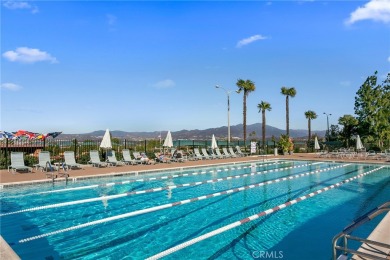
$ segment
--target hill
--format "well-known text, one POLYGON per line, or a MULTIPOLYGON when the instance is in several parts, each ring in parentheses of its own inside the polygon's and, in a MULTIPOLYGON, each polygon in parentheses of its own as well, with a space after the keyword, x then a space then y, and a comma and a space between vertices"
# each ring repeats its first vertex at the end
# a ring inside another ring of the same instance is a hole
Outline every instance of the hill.
MULTIPOLYGON (((225 125, 224 127, 212 128, 201 130, 197 129, 191 130, 183 130, 172 132, 173 139, 179 139, 202 140, 210 139, 213 134, 215 135, 217 139, 226 139, 227 135, 227 128, 225 125)), ((113 130, 111 133, 112 137, 117 138, 124 139, 124 138, 132 140, 157 139, 161 133, 161 138, 165 138, 167 131, 141 132, 129 132, 117 130, 113 130)), ((92 139, 101 139, 104 134, 105 130, 100 130, 89 133, 79 134, 61 134, 59 138, 64 139, 73 139, 75 138, 79 140, 92 139)), ((256 124, 247 125, 247 140, 251 132, 256 132, 255 138, 260 139, 261 137, 261 133, 262 123, 254 123, 256 124)), ((231 126, 231 139, 243 139, 243 127, 241 123, 237 125, 231 126)), ((270 126, 266 126, 266 138, 268 139, 273 136, 278 137, 286 132, 284 130, 270 126)), ((298 129, 290 129, 290 136, 294 138, 305 138, 308 134, 308 130, 298 129)), ((325 131, 313 131, 312 134, 316 134, 321 137, 325 136, 325 131)))

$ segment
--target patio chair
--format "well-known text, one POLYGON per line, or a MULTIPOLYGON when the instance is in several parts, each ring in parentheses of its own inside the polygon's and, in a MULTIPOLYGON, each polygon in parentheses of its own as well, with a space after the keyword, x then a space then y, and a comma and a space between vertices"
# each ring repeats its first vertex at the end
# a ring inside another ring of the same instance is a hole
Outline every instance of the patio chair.
POLYGON ((27 172, 32 172, 32 168, 25 165, 24 163, 24 159, 23 152, 11 152, 11 164, 12 165, 8 166, 8 171, 13 170, 14 173, 19 170, 27 170, 27 172))
POLYGON ((90 159, 89 163, 92 164, 93 167, 105 167, 109 165, 105 162, 100 161, 100 159, 99 154, 97 150, 91 150, 90 153, 90 159))
POLYGON ((147 155, 143 153, 142 155, 138 152, 133 152, 133 155, 135 159, 136 160, 143 164, 154 164, 157 163, 153 160, 151 160, 146 156, 147 155))
POLYGON ((236 147, 237 153, 241 155, 242 156, 247 156, 250 154, 242 152, 240 148, 241 147, 237 145, 236 147))
POLYGON ((234 152, 233 148, 231 147, 229 147, 229 150, 228 150, 232 156, 233 157, 239 157, 237 156, 241 157, 242 156, 234 152))
POLYGON ((206 152, 206 148, 202 148, 201 150, 203 155, 206 159, 213 159, 213 157, 209 155, 207 151, 206 152))
POLYGON ((170 157, 161 153, 154 153, 154 154, 156 158, 156 160, 155 158, 156 162, 163 163, 171 163, 172 161, 170 157))
POLYGON ((107 162, 114 166, 119 166, 124 165, 124 162, 120 161, 117 160, 116 157, 115 151, 112 150, 112 151, 107 152, 107 162))
POLYGON ((200 160, 205 159, 206 159, 206 157, 201 155, 199 151, 199 148, 194 148, 195 159, 196 158, 200 160))
POLYGON ((141 163, 141 162, 131 158, 130 151, 129 149, 123 149, 122 152, 123 160, 122 160, 125 164, 129 165, 132 164, 130 165, 135 165, 141 163))
POLYGON ((220 157, 218 156, 214 153, 212 148, 209 148, 208 153, 212 158, 212 159, 216 159, 220 157))
POLYGON ((226 158, 230 158, 233 156, 228 152, 226 147, 224 147, 222 148, 223 154, 226 158))
POLYGON ((76 168, 83 169, 82 165, 77 163, 76 164, 74 152, 72 151, 65 151, 64 154, 65 166, 69 169, 76 168))
POLYGON ((38 164, 35 164, 34 166, 36 169, 37 170, 41 169, 42 173, 44 170, 45 172, 49 171, 53 171, 54 169, 54 168, 51 163, 50 154, 50 152, 46 151, 40 151, 38 155, 38 164))
POLYGON ((216 148, 215 150, 217 157, 222 158, 222 159, 227 158, 225 155, 221 154, 220 150, 218 149, 220 148, 216 148))

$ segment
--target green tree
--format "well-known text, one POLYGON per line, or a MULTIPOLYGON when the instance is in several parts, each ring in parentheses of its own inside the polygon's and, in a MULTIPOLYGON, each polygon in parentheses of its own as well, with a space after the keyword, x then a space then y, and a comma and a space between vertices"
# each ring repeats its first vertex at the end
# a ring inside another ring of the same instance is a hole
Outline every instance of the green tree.
POLYGON ((281 94, 285 95, 286 97, 286 135, 289 136, 289 97, 295 97, 296 93, 297 93, 294 87, 289 88, 285 87, 282 87, 281 90, 281 94))
POLYGON ((387 76, 386 80, 381 84, 377 84, 377 70, 373 75, 368 77, 356 93, 355 100, 355 112, 359 123, 358 132, 361 136, 365 136, 365 139, 370 140, 377 140, 378 146, 382 148, 385 142, 389 143, 390 137, 390 72, 387 76))
POLYGON ((317 116, 316 112, 312 111, 313 110, 309 110, 304 113, 306 118, 307 120, 308 118, 308 142, 312 141, 311 140, 311 120, 316 119, 317 117, 317 116))
POLYGON ((358 120, 354 117, 351 115, 345 115, 341 117, 340 117, 338 121, 339 124, 343 126, 343 128, 341 132, 341 136, 344 140, 346 146, 349 147, 349 145, 352 135, 355 135, 357 132, 358 120))
POLYGON ((238 90, 235 92, 240 93, 242 90, 243 92, 243 129, 244 143, 246 140, 246 113, 247 109, 246 102, 247 96, 256 89, 254 82, 253 82, 250 80, 248 80, 238 79, 236 83, 238 90))
POLYGON ((260 101, 262 102, 258 104, 257 107, 259 110, 259 114, 261 111, 262 115, 262 139, 263 149, 265 149, 265 145, 266 129, 266 116, 265 114, 267 110, 270 111, 272 110, 270 103, 264 101, 260 101))

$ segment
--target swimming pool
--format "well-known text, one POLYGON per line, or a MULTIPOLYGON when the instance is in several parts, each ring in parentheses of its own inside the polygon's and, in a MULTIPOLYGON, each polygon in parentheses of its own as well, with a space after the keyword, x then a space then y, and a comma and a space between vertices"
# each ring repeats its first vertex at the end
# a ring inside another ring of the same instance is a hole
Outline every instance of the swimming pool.
MULTIPOLYGON (((130 175, 83 180, 10 187, 3 188, 1 194, 1 235, 22 259, 143 259, 215 230, 253 215, 270 209, 347 179, 356 178, 338 187, 303 200, 269 215, 265 215, 168 255, 166 259, 232 259, 241 258, 245 259, 260 258, 264 255, 287 259, 304 259, 308 258, 329 259, 332 253, 331 239, 354 219, 378 205, 390 199, 390 168, 377 165, 302 161, 269 161, 263 162, 237 164, 156 172, 136 176, 130 175)), ((370 232, 379 219, 358 230, 364 236, 370 232)))

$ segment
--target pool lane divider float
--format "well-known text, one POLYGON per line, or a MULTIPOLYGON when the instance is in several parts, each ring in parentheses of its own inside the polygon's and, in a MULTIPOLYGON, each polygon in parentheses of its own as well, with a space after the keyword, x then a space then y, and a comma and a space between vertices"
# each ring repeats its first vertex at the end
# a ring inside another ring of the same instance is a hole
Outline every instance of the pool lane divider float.
POLYGON ((322 163, 315 163, 311 164, 306 164, 281 168, 266 170, 258 172, 253 172, 245 174, 236 175, 219 178, 189 183, 174 185, 144 190, 134 191, 113 195, 92 198, 73 201, 60 203, 52 204, 30 208, 22 210, 4 213, 0 214, 0 217, 22 213, 29 212, 38 211, 47 209, 58 208, 62 207, 75 205, 100 201, 106 201, 114 199, 122 198, 128 196, 138 195, 143 194, 168 190, 185 187, 196 186, 230 180, 242 178, 257 175, 274 172, 278 172, 286 170, 295 168, 299 168, 313 165, 322 163))
POLYGON ((305 173, 298 174, 291 176, 272 180, 240 187, 215 193, 189 199, 161 205, 139 210, 126 213, 115 216, 93 221, 86 223, 55 231, 46 233, 39 235, 19 240, 19 243, 23 243, 46 237, 70 231, 91 226, 109 222, 112 221, 126 218, 148 213, 177 206, 216 197, 235 193, 274 183, 283 182, 283 181, 295 179, 313 174, 327 171, 348 166, 349 164, 342 165, 331 167, 325 169, 321 169, 305 173))
MULTIPOLYGON (((145 182, 159 180, 163 180, 176 178, 183 177, 200 175, 209 173, 222 172, 219 168, 218 170, 205 171, 179 174, 154 177, 135 179, 120 182, 116 182, 101 184, 91 185, 78 187, 61 189, 57 190, 46 191, 29 194, 29 196, 34 195, 54 193, 83 190, 86 189, 91 189, 103 187, 108 187, 118 185, 123 185, 132 183, 137 182, 145 182)), ((283 161, 281 162, 277 162, 261 164, 253 164, 249 166, 239 167, 225 168, 224 171, 239 169, 253 168, 281 164, 291 163, 291 161, 283 161)))
POLYGON ((298 198, 279 205, 273 208, 268 209, 230 224, 190 240, 168 249, 150 257, 146 259, 148 260, 159 259, 187 247, 209 238, 239 226, 257 219, 264 216, 269 215, 283 209, 302 201, 315 196, 319 194, 341 186, 354 180, 370 174, 384 168, 382 165, 381 167, 371 170, 367 172, 363 173, 337 183, 326 187, 305 195, 298 198))

